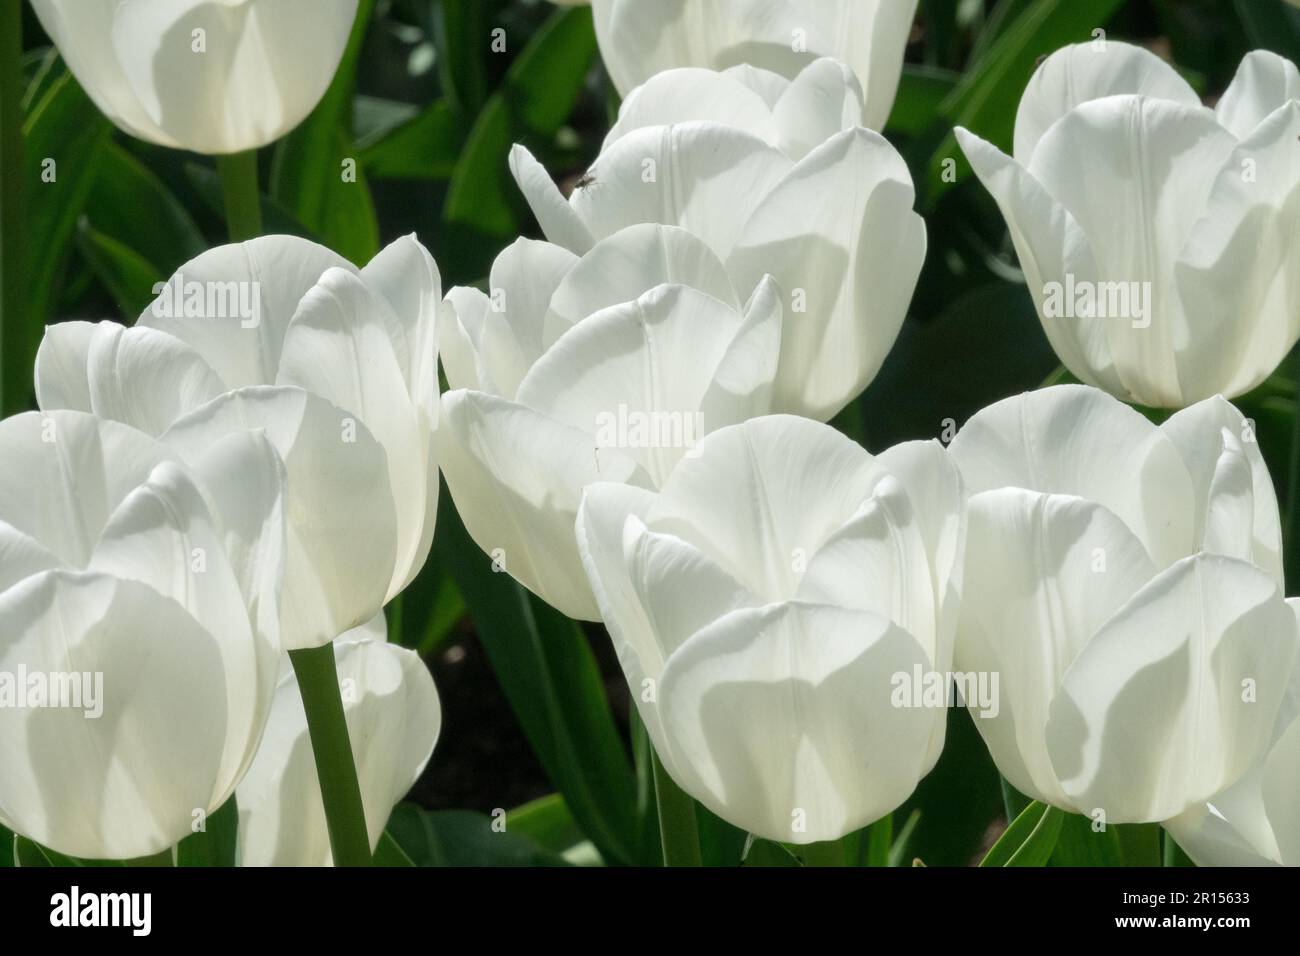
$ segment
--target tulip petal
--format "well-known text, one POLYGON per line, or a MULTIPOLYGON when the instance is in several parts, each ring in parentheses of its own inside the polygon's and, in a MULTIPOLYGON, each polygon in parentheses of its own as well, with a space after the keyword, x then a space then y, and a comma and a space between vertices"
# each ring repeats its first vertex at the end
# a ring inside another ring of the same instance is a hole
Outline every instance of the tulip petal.
POLYGON ((792 597, 797 590, 803 565, 871 496, 888 473, 859 446, 827 426, 794 416, 767 416, 713 432, 671 472, 646 522, 657 531, 677 534, 703 551, 750 591, 775 601, 792 597))
POLYGON ((92 342, 98 333, 99 324, 79 321, 69 321, 47 327, 37 352, 34 373, 35 394, 40 408, 47 411, 58 409, 92 412, 89 378, 89 354, 92 342))
POLYGON ((140 315, 137 325, 169 333, 192 347, 211 366, 227 389, 275 383, 285 334, 302 298, 331 267, 355 271, 352 265, 324 246, 297 237, 276 235, 213 248, 183 265, 168 281, 158 298, 140 315))
POLYGON ((417 407, 423 410, 429 422, 436 423, 438 406, 437 352, 438 348, 437 321, 442 299, 442 281, 436 262, 425 247, 411 234, 394 241, 378 253, 361 271, 361 277, 369 288, 384 298, 403 329, 409 359, 404 370, 408 390, 417 407))
POLYGON ((1300 811, 1295 796, 1300 789, 1300 720, 1293 720, 1290 726, 1270 750, 1264 765, 1262 781, 1262 798, 1265 811, 1278 847, 1280 862, 1286 866, 1300 866, 1300 811))
POLYGON ((970 499, 961 614, 954 661, 960 672, 998 674, 999 685, 996 712, 972 711, 977 726, 1003 776, 1021 792, 1058 806, 1071 806, 1053 770, 1044 733, 1053 696, 1069 666, 1096 632, 1155 572, 1139 540, 1107 508, 1078 498, 1009 488, 977 494, 970 499))
POLYGON ((1141 541, 1157 567, 1164 567, 1194 550, 1194 496, 1191 479, 1174 442, 1139 413, 1103 392, 1083 386, 1066 385, 1047 388, 1006 399, 975 414, 949 445, 970 494, 1005 487, 1076 496, 1098 502, 1121 519, 1141 541))
POLYGON ((1172 66, 1144 48, 1121 42, 1106 40, 1069 45, 1054 52, 1038 67, 1022 96, 1016 117, 1014 155, 1017 162, 1027 166, 1038 143, 1051 126, 1080 104, 1114 95, 1132 94, 1170 101, 1198 109, 1202 103, 1197 94, 1172 66))
MULTIPOLYGON (((441 708, 436 688, 427 668, 415 652, 381 641, 359 640, 335 642, 336 667, 345 690, 344 709, 354 754, 371 849, 377 845, 393 809, 421 775, 432 754, 441 729, 441 708)), ((240 861, 245 866, 328 866, 333 859, 304 710, 296 680, 291 672, 279 685, 265 736, 253 763, 238 789, 240 861)))
POLYGON ((569 617, 596 621, 599 612, 583 571, 574 536, 574 524, 583 486, 601 480, 647 485, 649 481, 633 460, 613 449, 598 448, 588 434, 530 408, 481 392, 458 390, 443 395, 443 418, 437 436, 440 465, 456 507, 471 537, 499 568, 569 617))
POLYGON ((1177 448, 1189 472, 1196 498, 1194 539, 1198 550, 1210 551, 1249 560, 1282 584, 1281 531, 1277 497, 1252 424, 1232 404, 1216 396, 1173 414, 1161 427, 1177 448))
POLYGON ((518 390, 517 402, 595 438, 597 447, 615 449, 638 462, 656 484, 661 483, 681 456, 701 438, 708 424, 700 422, 702 403, 722 359, 740 327, 741 317, 724 303, 694 289, 681 286, 659 286, 634 301, 608 308, 580 322, 563 335, 530 370, 518 390))
POLYGON ((649 530, 638 516, 630 516, 624 528, 623 556, 631 582, 661 653, 660 667, 693 634, 729 612, 761 603, 724 569, 690 543, 674 535, 649 530))
POLYGON ((326 272, 317 285, 304 296, 286 334, 277 385, 300 387, 357 416, 384 449, 397 523, 396 559, 387 598, 400 593, 424 565, 431 541, 437 501, 436 472, 431 475, 427 466, 432 435, 404 385, 403 368, 409 354, 400 323, 386 303, 352 272, 336 269, 326 272))
POLYGON ((879 135, 858 127, 836 135, 804 157, 760 203, 745 226, 727 266, 739 288, 751 288, 769 271, 796 305, 784 324, 780 366, 774 398, 775 409, 828 421, 873 379, 901 328, 924 259, 926 240, 924 223, 912 210, 914 194, 908 169, 897 152, 879 135))
POLYGON ((891 811, 909 795, 917 783, 933 721, 946 717, 945 711, 893 705, 892 676, 927 667, 924 653, 906 631, 868 612, 795 603, 732 612, 695 635, 669 659, 661 681, 660 705, 677 782, 723 819, 762 838, 800 843, 837 839, 891 811))
POLYGON ((1044 330, 1056 354, 1069 371, 1082 382, 1098 386, 1116 395, 1128 392, 1114 366, 1104 326, 1100 322, 1053 313, 1049 305, 1049 289, 1063 292, 1069 275, 1079 282, 1096 282, 1098 268, 1088 240, 1070 212, 1057 202, 1025 167, 984 140, 958 126, 955 136, 980 180, 994 198, 1007 223, 1025 279, 1044 330))
POLYGON ((1219 123, 1238 139, 1247 139, 1268 116, 1288 102, 1300 100, 1300 71, 1294 63, 1268 50, 1253 50, 1243 58, 1232 81, 1218 102, 1215 111, 1219 123))
MULTIPOLYGON (((956 630, 959 616, 966 534, 966 513, 965 490, 955 461, 937 440, 906 442, 890 448, 877 456, 877 461, 895 477, 906 491, 925 544, 934 590, 933 605, 937 611, 934 647, 929 649, 936 672, 951 672, 956 630)), ((940 757, 946 733, 946 721, 939 721, 931 741, 927 772, 940 757)))
POLYGON ((1108 314, 1099 320, 1106 330, 1118 373, 1134 398, 1147 404, 1175 407, 1185 404, 1173 355, 1180 319, 1176 308, 1175 263, 1209 200, 1212 185, 1237 143, 1205 109, 1136 96, 1116 96, 1079 105, 1048 130, 1035 149, 1029 170, 1070 213, 1086 235, 1101 274, 1126 296, 1095 293, 1095 306, 1108 314))
POLYGON ((509 154, 509 167, 514 178, 548 240, 580 256, 591 250, 594 239, 588 226, 564 198, 547 172, 525 147, 515 144, 509 154))
MULTIPOLYGON (((597 239, 607 237, 631 225, 648 222, 683 227, 704 241, 725 262, 752 211, 790 169, 791 161, 763 140, 743 130, 711 123, 690 122, 633 131, 618 141, 595 161, 589 172, 592 182, 572 195, 570 205, 597 239)), ((756 285, 757 275, 747 286, 756 285)))
POLYGON ((7 523, 0 521, 0 593, 28 577, 41 572, 62 567, 63 563, 35 540, 7 523))
POLYGON ((545 318, 541 347, 547 350, 569 329, 582 320, 606 308, 635 300, 651 289, 666 284, 687 286, 708 294, 739 311, 741 305, 724 266, 705 244, 691 233, 676 227, 646 223, 628 227, 601 241, 567 273, 554 291, 545 318))
POLYGON ((216 640, 179 606, 142 584, 93 574, 53 571, 30 578, 0 595, 0 671, 13 674, 42 675, 53 693, 56 678, 68 694, 57 707, 53 696, 42 706, 0 707, 0 758, 7 770, 0 782, 0 813, 19 833, 61 853, 89 859, 128 859, 167 850, 190 833, 194 811, 212 812, 228 728, 246 715, 227 713, 227 676, 216 640))
POLYGON ((1051 706, 1046 735, 1054 769, 1074 804, 1085 812, 1103 808, 1108 824, 1166 820, 1200 804, 1239 779, 1263 754, 1296 655, 1296 620, 1271 577, 1242 561, 1201 553, 1179 562, 1153 579, 1105 624, 1071 665, 1051 706))
POLYGON ((122 424, 71 411, 20 414, 0 422, 0 447, 4 448, 6 468, 0 469, 0 519, 72 568, 84 568, 111 514, 130 492, 147 480, 156 465, 175 457, 168 448, 139 431, 122 424))
POLYGON ((183 341, 150 328, 127 328, 113 321, 94 324, 66 323, 49 328, 37 356, 37 391, 42 410, 69 409, 92 412, 97 416, 126 423, 153 436, 160 435, 173 421, 226 391, 208 363, 183 341), (80 369, 71 363, 81 361, 80 369))
POLYGON ((1290 102, 1269 115, 1231 154, 1213 184, 1208 206, 1183 248, 1176 274, 1186 327, 1176 343, 1178 371, 1186 397, 1206 397, 1218 390, 1231 397, 1245 393, 1268 377, 1300 336, 1300 242, 1296 242, 1296 224, 1300 219, 1300 168, 1296 162, 1296 144, 1300 137, 1300 102, 1290 102))
POLYGON ((858 126, 864 111, 864 99, 861 86, 850 68, 838 60, 824 57, 808 65, 793 80, 773 110, 773 120, 778 130, 775 143, 784 153, 797 161, 838 133, 858 126))
POLYGON ((869 611, 898 625, 918 642, 932 668, 937 661, 937 647, 935 598, 925 541, 905 490, 892 475, 879 481, 871 498, 863 503, 857 515, 838 530, 810 557, 795 596, 803 602, 869 611))
POLYGON ((606 151, 622 137, 635 130, 690 121, 705 121, 740 128, 774 145, 779 145, 772 110, 759 94, 734 75, 696 67, 683 67, 659 72, 630 93, 620 106, 618 119, 604 140, 601 151, 606 151))
POLYGON ((548 313, 553 297, 580 263, 578 258, 562 246, 521 238, 505 249, 493 263, 490 279, 490 302, 483 314, 483 323, 477 346, 481 361, 487 364, 489 379, 502 397, 513 398, 527 373, 553 341, 547 334, 548 313))
POLYGON ((1236 783, 1210 800, 1164 822, 1164 827, 1177 843, 1198 866, 1268 866, 1278 863, 1278 848, 1264 805, 1262 792, 1263 766, 1253 768, 1236 783))
POLYGON ((198 461, 212 444, 231 433, 263 430, 283 460, 287 477, 287 537, 284 582, 281 598, 282 640, 285 650, 321 646, 371 618, 383 607, 393 575, 397 541, 396 519, 385 450, 352 414, 315 395, 290 386, 236 389, 176 423, 162 439, 190 462, 198 461))
POLYGON ((171 147, 181 147, 171 133, 159 128, 140 103, 117 56, 113 44, 104 41, 112 34, 118 0, 33 0, 32 7, 45 30, 56 45, 62 58, 95 105, 115 124, 142 139, 171 147))
MULTIPOLYGON (((275 682, 280 647, 277 630, 268 635, 254 631, 241 587, 229 562, 215 522, 202 493, 178 462, 165 462, 113 512, 87 569, 122 580, 138 581, 179 604, 216 639, 224 664, 224 673, 246 677, 227 684, 225 749, 214 789, 217 804, 225 800, 248 765, 267 714, 275 682)), ((258 475, 248 477, 257 484, 258 475)))
POLYGON ((450 388, 472 388, 499 393, 483 363, 485 359, 481 350, 482 336, 490 303, 487 296, 480 290, 470 287, 453 287, 447 294, 441 307, 438 328, 439 357, 450 388))
POLYGON ((767 414, 772 410, 772 395, 779 359, 784 313, 781 293, 770 276, 765 276, 746 305, 742 324, 720 360, 700 405, 703 425, 740 422, 767 414))
POLYGON ((629 688, 658 755, 668 752, 657 709, 646 693, 659 680, 666 655, 631 579, 624 549, 625 528, 634 517, 643 521, 654 501, 654 492, 622 483, 596 482, 584 488, 575 523, 575 534, 578 551, 602 619, 608 630, 629 688))
POLYGON ((98 41, 109 42, 141 106, 158 128, 188 149, 208 154, 234 153, 267 145, 298 125, 321 99, 340 62, 357 10, 357 0, 279 0, 274 4, 183 0, 160 5, 149 0, 121 0, 114 13, 111 32, 98 41), (204 48, 195 50, 194 31, 203 31, 204 48))

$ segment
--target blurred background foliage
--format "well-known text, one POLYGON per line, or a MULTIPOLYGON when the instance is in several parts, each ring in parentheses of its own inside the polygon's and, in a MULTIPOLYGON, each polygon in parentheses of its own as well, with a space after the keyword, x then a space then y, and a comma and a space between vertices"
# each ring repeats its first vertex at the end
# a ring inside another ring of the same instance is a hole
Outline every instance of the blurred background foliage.
MULTIPOLYGON (((595 157, 619 103, 599 61, 589 10, 533 0, 361 0, 357 26, 334 84, 305 124, 258 156, 266 231, 309 236, 361 265, 392 238, 414 231, 435 256, 446 287, 483 283, 494 256, 518 235, 541 236, 506 168, 510 144, 522 141, 568 189, 595 157), (345 160, 356 162, 355 183, 339 175, 345 160)), ((921 0, 897 101, 885 133, 908 159, 929 233, 929 254, 907 323, 881 375, 836 424, 875 452, 903 440, 943 436, 988 402, 1065 377, 1042 332, 998 212, 957 151, 951 129, 962 124, 1008 150, 1020 94, 1041 56, 1103 28, 1109 37, 1141 43, 1174 62, 1209 102, 1223 91, 1247 50, 1264 46, 1300 62, 1300 11, 1273 0, 921 0), (955 176, 943 177, 944 160, 955 160, 955 176)), ((445 710, 441 740, 424 777, 393 817, 378 856, 389 864, 653 864, 660 856, 645 741, 603 628, 568 621, 498 573, 468 538, 444 490, 433 557, 416 583, 389 609, 391 638, 419 651, 434 672, 445 710)), ((6 413, 31 407, 31 362, 45 324, 67 319, 134 319, 152 298, 151 288, 200 251, 226 241, 220 187, 210 159, 145 144, 114 130, 89 102, 24 4, 22 98, 26 183, 39 183, 42 158, 57 160, 58 181, 28 189, 24 249, 27 283, 2 351, 6 413)), ((836 848, 846 863, 968 865, 990 847, 1024 801, 1003 787, 965 710, 953 710, 944 757, 904 807, 836 848)), ((1052 863, 1160 863, 1159 831, 1119 826, 1100 850, 1082 818, 1069 818, 1053 854, 1052 863)), ((1239 404, 1255 421, 1274 476, 1291 474, 1294 381, 1290 364, 1239 404)), ((705 860, 717 865, 799 863, 789 848, 757 842, 699 809, 705 860)), ((233 815, 224 813, 207 840, 183 850, 182 860, 231 860, 233 815)), ((28 863, 56 862, 19 840, 28 863)))

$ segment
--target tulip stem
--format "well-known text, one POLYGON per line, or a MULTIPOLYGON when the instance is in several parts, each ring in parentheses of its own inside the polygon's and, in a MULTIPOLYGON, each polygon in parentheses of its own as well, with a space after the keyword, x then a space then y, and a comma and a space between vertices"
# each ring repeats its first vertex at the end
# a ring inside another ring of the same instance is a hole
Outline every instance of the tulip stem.
POLYGON ((24 228, 22 201, 25 172, 23 154, 23 76, 21 64, 22 0, 0 0, 0 169, 3 173, 0 177, 0 415, 19 412, 26 403, 30 380, 23 374, 26 334, 22 324, 25 307, 25 244, 29 238, 24 228))
POLYGON ((653 755, 653 774, 664 862, 664 867, 698 867, 702 865, 698 836, 694 802, 669 776, 658 755, 653 755))
POLYGON ((257 156, 255 149, 233 154, 217 156, 216 163, 222 187, 229 237, 232 242, 241 242, 260 236, 262 229, 260 197, 258 185, 257 156))
POLYGON ((306 717, 319 782, 334 861, 337 866, 371 866, 372 857, 358 778, 339 686, 333 644, 324 647, 292 650, 289 654, 297 679, 306 717))

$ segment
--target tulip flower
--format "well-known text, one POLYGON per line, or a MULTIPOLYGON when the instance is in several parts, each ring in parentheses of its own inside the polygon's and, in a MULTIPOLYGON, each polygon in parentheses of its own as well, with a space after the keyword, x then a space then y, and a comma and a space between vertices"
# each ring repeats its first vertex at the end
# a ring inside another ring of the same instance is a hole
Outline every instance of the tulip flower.
MULTIPOLYGON (((371 850, 375 849, 395 805, 419 778, 432 753, 442 722, 437 690, 427 668, 415 652, 386 642, 386 627, 382 614, 370 623, 339 638, 333 646, 349 733, 353 746, 371 850)), ((261 745, 237 792, 239 815, 238 846, 240 864, 247 866, 329 866, 333 862, 325 815, 303 706, 294 672, 285 666, 261 745)))
MULTIPOLYGON (((1297 671, 1275 727, 1272 744, 1264 756, 1240 781, 1198 806, 1165 823, 1165 828, 1198 866, 1300 866, 1300 806, 1294 797, 1300 784, 1300 696, 1296 691, 1300 676, 1297 671)), ((1296 600, 1287 601, 1295 608, 1296 600)))
POLYGON ((113 323, 63 323, 49 328, 37 358, 36 389, 41 409, 71 408, 126 422, 159 437, 188 460, 228 433, 263 428, 285 461, 288 477, 288 553, 283 600, 285 648, 318 647, 370 619, 415 577, 430 551, 439 487, 432 440, 439 410, 434 322, 442 293, 434 260, 412 236, 394 242, 359 271, 324 247, 295 237, 273 236, 213 249, 179 268, 132 329, 113 323))
POLYGON ((1205 108, 1189 85, 1169 66, 1147 51, 1117 42, 1102 41, 1063 48, 1044 61, 1025 92, 1016 119, 1014 159, 966 130, 957 130, 962 149, 1003 212, 1048 339, 1063 363, 1078 378, 1131 402, 1176 409, 1217 394, 1235 397, 1258 385, 1276 368, 1300 335, 1300 246, 1292 238, 1300 206, 1300 75, 1293 63, 1262 50, 1248 55, 1215 109, 1205 108))
POLYGON ((297 126, 319 102, 338 68, 357 12, 358 0, 122 0, 31 0, 35 12, 74 75, 102 113, 129 134, 160 145, 213 155, 237 153, 267 145, 297 126))
POLYGON ((252 760, 272 707, 280 648, 277 607, 285 544, 284 467, 266 437, 248 432, 213 442, 186 467, 163 443, 125 425, 73 411, 21 414, 0 423, 0 761, 0 823, 60 853, 91 859, 124 859, 156 855, 171 848, 232 794, 252 760))
POLYGON ((647 225, 629 227, 599 244, 581 259, 556 245, 521 239, 499 255, 490 273, 491 296, 470 288, 450 291, 439 344, 449 385, 438 435, 438 459, 451 494, 471 536, 502 570, 570 617, 596 621, 599 612, 579 560, 572 529, 583 486, 595 481, 616 481, 657 488, 683 455, 690 454, 706 432, 768 412, 783 314, 779 293, 770 279, 763 280, 743 307, 699 239, 678 228, 647 225))
POLYGON ((998 672, 1002 700, 997 712, 974 720, 1002 774, 1014 787, 1035 799, 1109 823, 1162 821, 1177 816, 1236 782, 1260 757, 1278 713, 1296 652, 1297 619, 1282 597, 1277 501, 1250 423, 1218 396, 1184 409, 1158 428, 1133 409, 1089 386, 1059 386, 1007 399, 976 414, 949 446, 970 492, 963 602, 954 658, 959 672, 998 672))
POLYGON ((790 416, 767 416, 716 431, 703 440, 697 456, 680 459, 658 493, 626 484, 595 482, 583 495, 576 526, 579 550, 637 707, 664 767, 677 784, 723 819, 759 837, 801 844, 838 838, 888 813, 906 799, 942 749, 947 709, 898 698, 899 681, 949 669, 958 597, 963 518, 960 478, 954 465, 938 443, 908 442, 874 457, 828 426, 790 416))
POLYGON ((925 257, 925 224, 913 210, 914 188, 905 161, 882 136, 860 127, 844 128, 846 106, 858 95, 855 82, 836 64, 823 60, 812 64, 791 83, 763 81, 756 71, 734 71, 697 84, 697 71, 675 71, 656 79, 631 97, 605 149, 567 201, 528 150, 516 145, 510 159, 511 170, 549 240, 580 256, 631 224, 650 223, 678 226, 695 235, 709 249, 708 267, 721 263, 733 289, 750 290, 768 273, 789 296, 772 409, 827 421, 839 412, 872 381, 899 332, 925 257), (753 90, 776 99, 774 107, 760 109, 753 90))
POLYGON ((745 64, 792 79, 811 59, 830 56, 847 63, 866 92, 860 115, 862 124, 872 129, 882 129, 893 105, 918 0, 729 0, 724 4, 706 0, 672 0, 650 3, 639 0, 592 0, 596 33, 604 63, 619 92, 625 96, 655 74, 683 66, 719 70, 745 64))

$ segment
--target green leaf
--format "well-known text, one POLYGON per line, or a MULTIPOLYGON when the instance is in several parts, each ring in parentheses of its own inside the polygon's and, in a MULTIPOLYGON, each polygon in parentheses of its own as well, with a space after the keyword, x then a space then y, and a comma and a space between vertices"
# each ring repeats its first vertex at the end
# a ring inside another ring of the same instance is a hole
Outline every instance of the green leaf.
POLYGON ((544 849, 554 853, 561 854, 582 842, 585 838, 580 828, 569 811, 561 794, 555 793, 530 802, 508 812, 507 819, 508 828, 513 832, 526 836, 544 849))
POLYGON ((1046 865, 1051 856, 1062 828, 1066 814, 1060 810, 1035 801, 1028 806, 1007 829, 981 862, 979 867, 1034 867, 1046 865))
MULTIPOLYGON (((1023 10, 978 61, 974 69, 968 69, 940 109, 952 126, 964 126, 1006 151, 1010 149, 1015 117, 1021 96, 1041 57, 1070 43, 1091 40, 1093 30, 1102 28, 1123 0, 1095 0, 1086 4, 1071 0, 1039 0, 1023 10)), ((930 161, 928 186, 922 189, 928 209, 952 185, 943 175, 945 158, 957 160, 957 180, 972 174, 952 134, 947 135, 930 161)))
MULTIPOLYGON (((87 199, 85 215, 95 230, 127 247, 152 266, 159 279, 164 279, 174 273, 179 266, 203 252, 208 247, 204 237, 187 210, 165 184, 139 160, 120 145, 110 142, 105 148, 99 164, 95 186, 87 199)), ((127 315, 127 321, 133 320, 135 315, 127 315)))
POLYGON ((303 123, 284 138, 275 149, 270 178, 270 195, 307 227, 320 236, 323 243, 358 265, 364 265, 380 249, 378 224, 369 187, 353 146, 351 110, 356 83, 357 65, 376 0, 361 0, 350 38, 333 81, 320 102, 303 123))
POLYGON ((802 867, 803 865, 796 853, 781 843, 749 836, 743 849, 741 865, 745 867, 802 867))
POLYGON ((526 137, 551 138, 568 117, 581 90, 597 48, 590 9, 582 7, 556 11, 538 31, 511 66, 502 83, 479 114, 452 177, 444 210, 444 221, 496 237, 512 238, 520 232, 516 212, 516 187, 508 172, 507 157, 513 142, 526 137))
POLYGON ((97 175, 98 166, 112 128, 69 73, 63 74, 33 103, 24 123, 24 176, 26 223, 24 242, 30 251, 25 308, 20 316, 7 316, 3 351, 6 409, 27 404, 35 355, 45 325, 50 321, 52 289, 97 175))
POLYGON ((1118 827, 1110 826, 1100 831, 1094 830, 1093 819, 1077 814, 1066 814, 1051 860, 1052 866, 1085 867, 1106 867, 1123 866, 1124 862, 1118 827))
POLYGON ((490 53, 491 34, 488 28, 490 4, 482 0, 440 0, 441 15, 435 22, 435 41, 442 87, 461 111, 472 114, 481 107, 488 94, 487 59, 490 53))
POLYGON ((959 82, 960 74, 946 69, 908 64, 904 66, 896 100, 886 127, 887 132, 910 136, 916 136, 925 132, 937 123, 944 120, 939 110, 959 82))
POLYGON ((889 854, 887 866, 892 867, 910 866, 913 858, 912 849, 913 839, 923 815, 920 809, 912 811, 894 841, 889 854))
POLYGON ((76 236, 78 248, 97 276, 113 297, 124 320, 129 323, 141 314, 153 299, 152 290, 155 284, 165 278, 166 274, 160 274, 156 268, 128 246, 92 228, 84 217, 79 223, 76 236))
POLYGON ((443 180, 452 176, 468 133, 467 121, 444 99, 434 103, 409 120, 374 141, 359 147, 359 161, 369 175, 380 178, 443 180))
POLYGON ((1236 10, 1250 40, 1256 47, 1264 48, 1300 64, 1300 11, 1281 0, 1234 0, 1236 10))
POLYGON ((238 812, 236 798, 232 795, 223 806, 206 818, 204 831, 193 833, 177 845, 177 865, 183 867, 233 867, 236 863, 238 812))
POLYGON ((505 573, 493 572, 491 561, 469 537, 444 487, 438 517, 437 558, 450 568, 493 669, 533 749, 577 821, 608 862, 641 862, 646 851, 635 815, 636 784, 606 699, 603 683, 592 652, 580 627, 527 592, 505 573))
POLYGON ((415 867, 416 864, 399 844, 389 831, 385 830, 376 847, 373 857, 373 864, 378 867, 401 868, 415 867))
POLYGON ((1135 824, 1113 825, 1109 828, 1117 831, 1119 843, 1125 866, 1134 867, 1158 867, 1162 865, 1161 831, 1159 824, 1135 824))
MULTIPOLYGON (((493 820, 482 814, 466 811, 425 811, 411 803, 403 803, 394 810, 386 831, 398 848, 415 866, 568 866, 561 856, 544 850, 525 836, 508 829, 502 830, 493 829, 493 820)), ((392 848, 384 848, 385 865, 394 865, 392 848)))

